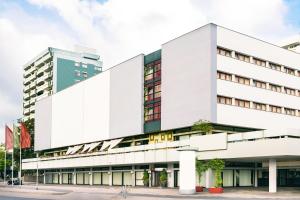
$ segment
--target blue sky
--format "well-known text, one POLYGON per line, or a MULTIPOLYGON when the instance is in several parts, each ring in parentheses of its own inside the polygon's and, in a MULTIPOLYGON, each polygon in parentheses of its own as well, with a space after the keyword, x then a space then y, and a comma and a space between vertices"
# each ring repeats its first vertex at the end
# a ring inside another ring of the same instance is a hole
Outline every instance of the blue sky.
POLYGON ((126 59, 141 53, 148 53, 159 48, 162 43, 210 22, 216 23, 270 42, 277 43, 299 37, 300 29, 300 0, 213 0, 207 1, 189 0, 81 0, 0 0, 0 64, 1 68, 0 81, 0 143, 4 138, 4 124, 22 116, 22 66, 41 51, 50 46, 72 50, 75 44, 95 48, 102 58, 106 69, 126 59))

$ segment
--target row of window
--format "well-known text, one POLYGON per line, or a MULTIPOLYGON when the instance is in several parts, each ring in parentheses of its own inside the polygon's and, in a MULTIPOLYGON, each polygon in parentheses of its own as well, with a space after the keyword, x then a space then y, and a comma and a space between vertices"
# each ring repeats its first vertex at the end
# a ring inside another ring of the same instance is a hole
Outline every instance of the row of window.
POLYGON ((144 76, 145 80, 144 89, 144 98, 145 102, 144 111, 145 114, 144 117, 145 122, 155 121, 156 120, 160 120, 161 116, 161 101, 160 103, 161 97, 161 60, 157 60, 155 61, 150 63, 146 65, 145 66, 144 70, 145 72, 144 76))
POLYGON ((150 63, 145 66, 145 81, 150 81, 148 80, 156 79, 161 77, 161 62, 162 61, 158 60, 157 61, 150 63))
POLYGON ((257 110, 266 111, 283 114, 295 116, 299 116, 300 118, 300 110, 289 108, 284 107, 284 108, 274 105, 270 105, 258 102, 252 102, 252 106, 251 103, 251 101, 240 99, 236 99, 229 97, 223 96, 219 96, 218 94, 217 98, 217 102, 221 104, 232 105, 240 107, 256 109, 257 110))
POLYGON ((300 76, 300 71, 284 66, 280 66, 282 65, 278 64, 268 61, 258 58, 244 54, 239 52, 235 52, 234 55, 236 56, 233 56, 233 52, 235 51, 230 50, 220 47, 217 48, 217 54, 225 56, 235 58, 242 61, 249 62, 250 64, 251 60, 250 58, 252 57, 252 63, 258 65, 258 66, 267 67, 274 70, 281 71, 288 74, 296 76, 300 76))
MULTIPOLYGON (((300 96, 300 90, 295 89, 271 83, 265 82, 258 80, 252 79, 253 82, 252 85, 253 86, 258 88, 267 89, 272 91, 279 92, 290 95, 299 96, 300 96)), ((251 85, 251 79, 249 78, 231 74, 223 72, 218 71, 217 74, 217 78, 223 80, 231 81, 242 84, 247 85, 251 85)))
POLYGON ((88 73, 86 72, 80 72, 79 70, 75 70, 75 76, 80 77, 82 73, 82 75, 85 79, 86 78, 88 77, 88 73))

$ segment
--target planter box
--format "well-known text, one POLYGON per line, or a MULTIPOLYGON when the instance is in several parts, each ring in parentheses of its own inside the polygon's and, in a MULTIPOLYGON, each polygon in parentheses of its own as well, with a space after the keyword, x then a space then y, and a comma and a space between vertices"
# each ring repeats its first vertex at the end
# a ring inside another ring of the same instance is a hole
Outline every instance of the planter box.
POLYGON ((197 191, 195 192, 203 192, 203 187, 201 186, 196 186, 195 190, 197 191))
POLYGON ((209 193, 223 193, 224 189, 220 187, 218 188, 210 188, 208 189, 209 193))

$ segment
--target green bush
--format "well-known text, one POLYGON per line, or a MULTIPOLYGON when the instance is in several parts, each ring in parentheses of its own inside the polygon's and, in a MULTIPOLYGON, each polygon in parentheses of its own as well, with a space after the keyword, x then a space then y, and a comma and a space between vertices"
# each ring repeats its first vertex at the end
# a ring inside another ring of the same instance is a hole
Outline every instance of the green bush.
POLYGON ((162 187, 167 187, 167 179, 168 179, 166 170, 164 168, 163 171, 160 172, 160 183, 162 187))
POLYGON ((196 169, 199 179, 199 186, 201 182, 201 177, 203 172, 205 172, 208 168, 208 166, 206 162, 200 160, 196 160, 196 169))
POLYGON ((206 133, 211 133, 211 132, 213 128, 210 122, 202 120, 198 120, 200 121, 195 122, 191 128, 192 131, 198 131, 206 133))
POLYGON ((219 159, 213 159, 208 162, 208 167, 215 171, 215 187, 222 187, 222 180, 221 173, 225 166, 225 162, 223 160, 219 159))
POLYGON ((145 170, 144 169, 143 178, 143 182, 144 186, 149 186, 149 173, 145 170))

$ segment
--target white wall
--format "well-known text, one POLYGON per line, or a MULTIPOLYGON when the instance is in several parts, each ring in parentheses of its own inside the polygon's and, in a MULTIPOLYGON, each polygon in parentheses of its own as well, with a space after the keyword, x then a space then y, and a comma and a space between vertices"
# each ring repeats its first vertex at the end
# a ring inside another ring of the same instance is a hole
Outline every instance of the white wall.
POLYGON ((144 59, 144 55, 139 55, 118 65, 110 70, 110 136, 112 138, 121 137, 131 135, 135 135, 143 133, 143 95, 144 89, 143 85, 144 59))
POLYGON ((113 69, 108 70, 59 92, 52 96, 52 101, 46 105, 38 102, 37 113, 48 113, 52 106, 52 114, 48 118, 38 117, 36 124, 38 128, 36 132, 37 138, 42 137, 46 132, 50 136, 43 139, 40 145, 36 142, 39 146, 39 150, 66 146, 126 136, 141 134, 143 129, 143 55, 139 55, 114 67, 113 69))
POLYGON ((162 84, 161 89, 162 93, 161 98, 161 129, 163 130, 181 127, 188 126, 201 119, 212 121, 216 121, 216 112, 215 108, 216 102, 216 25, 209 24, 196 30, 172 40, 167 43, 162 45, 162 84))
POLYGON ((36 108, 35 115, 35 130, 34 139, 35 143, 34 146, 35 151, 37 151, 46 148, 50 148, 51 146, 51 133, 52 129, 51 125, 52 119, 52 98, 50 97, 37 102, 35 105, 35 110, 36 108))
MULTIPOLYGON (((217 45, 239 52, 240 52, 266 60, 296 69, 300 69, 300 55, 254 38, 241 34, 218 26, 217 31, 217 45)), ((299 117, 256 110, 225 105, 217 105, 217 123, 251 127, 262 128, 299 128, 300 119, 299 117)), ((250 63, 245 62, 225 56, 217 55, 217 70, 249 78, 295 89, 300 89, 300 77, 295 76, 250 63)), ((300 109, 300 97, 272 91, 265 89, 257 88, 251 85, 244 85, 233 82, 221 80, 217 80, 217 94, 220 95, 273 105, 295 109, 300 109)))

